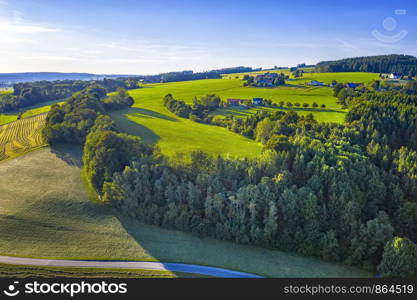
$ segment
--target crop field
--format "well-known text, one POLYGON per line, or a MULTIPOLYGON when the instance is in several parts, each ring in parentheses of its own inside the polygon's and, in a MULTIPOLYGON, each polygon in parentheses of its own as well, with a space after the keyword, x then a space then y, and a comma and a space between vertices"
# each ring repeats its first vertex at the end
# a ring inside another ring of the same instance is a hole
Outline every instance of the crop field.
POLYGON ((12 122, 8 124, 0 126, 0 161, 26 153, 46 145, 42 137, 41 131, 45 121, 46 114, 41 114, 36 116, 12 122))
POLYGON ((340 72, 318 73, 314 73, 312 68, 300 68, 305 71, 302 77, 298 78, 294 78, 292 74, 289 69, 273 70, 267 70, 252 72, 243 73, 227 74, 221 76, 225 79, 243 79, 244 75, 256 76, 257 75, 267 73, 283 73, 290 76, 290 80, 287 81, 288 84, 303 84, 312 80, 317 80, 329 84, 334 80, 335 80, 341 83, 353 82, 358 83, 368 83, 374 80, 379 79, 379 73, 355 72, 340 72))
MULTIPOLYGON (((131 218, 125 216, 90 198, 81 176, 81 149, 69 146, 62 146, 54 149, 46 148, 0 163, 0 255, 53 258, 120 260, 137 260, 188 263, 215 266, 275 277, 367 277, 372 275, 359 269, 282 252, 230 243, 207 238, 200 238, 186 233, 164 229, 143 224, 131 218)), ((19 272, 11 267, 2 272, 19 272)), ((51 273, 50 269, 41 272, 51 273)), ((31 272, 25 269, 20 272, 31 272)), ((0 270, 6 266, 0 265, 0 270)))

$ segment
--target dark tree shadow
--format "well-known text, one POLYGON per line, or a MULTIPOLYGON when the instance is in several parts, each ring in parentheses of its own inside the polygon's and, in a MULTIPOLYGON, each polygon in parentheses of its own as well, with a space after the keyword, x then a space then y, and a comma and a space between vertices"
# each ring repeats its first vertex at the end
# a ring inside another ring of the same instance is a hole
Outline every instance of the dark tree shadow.
POLYGON ((83 155, 83 151, 82 146, 78 145, 68 144, 59 144, 51 146, 51 152, 53 153, 59 158, 64 161, 69 165, 73 166, 82 167, 83 165, 82 157, 83 155))
POLYGON ((178 122, 178 120, 177 119, 161 113, 146 109, 138 108, 130 108, 129 111, 130 114, 132 114, 137 117, 146 118, 157 118, 167 120, 167 121, 178 122))
MULTIPOLYGON (((126 110, 113 112, 110 114, 116 125, 121 131, 131 135, 137 136, 141 137, 144 142, 150 144, 154 144, 161 138, 155 132, 143 125, 135 122, 129 119, 126 115, 131 114, 136 115, 135 110, 143 112, 147 110, 133 108, 133 109, 126 110)), ((156 112, 151 112, 154 113, 156 112)), ((143 116, 138 116, 141 117, 143 116)))

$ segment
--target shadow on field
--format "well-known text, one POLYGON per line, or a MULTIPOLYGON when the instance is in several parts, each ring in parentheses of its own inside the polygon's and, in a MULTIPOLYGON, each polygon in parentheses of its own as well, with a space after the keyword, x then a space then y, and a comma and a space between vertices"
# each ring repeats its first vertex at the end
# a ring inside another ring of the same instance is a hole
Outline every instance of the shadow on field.
POLYGON ((64 161, 69 165, 73 166, 82 167, 83 165, 82 159, 83 151, 82 147, 80 146, 73 145, 67 144, 61 144, 57 145, 51 146, 51 152, 55 154, 56 156, 64 161))
MULTIPOLYGON (((117 127, 122 131, 128 134, 137 136, 141 137, 144 142, 150 144, 154 144, 161 138, 155 132, 143 125, 135 122, 129 119, 126 115, 133 113, 133 115, 136 115, 137 111, 148 111, 146 110, 135 108, 130 109, 122 111, 117 111, 110 114, 117 127)), ((153 112, 151 112, 157 114, 159 113, 153 112)))
MULTIPOLYGON (((186 255, 195 250, 189 242, 194 240, 188 238, 189 234, 166 229, 142 223, 132 217, 126 215, 114 209, 113 211, 120 223, 129 235, 133 238, 140 248, 143 248, 151 256, 158 261, 166 263, 193 263, 192 258, 190 262, 187 260, 189 256, 193 257, 195 255, 186 255), (179 257, 174 261, 166 257, 179 257)), ((169 271, 179 277, 190 277, 209 277, 204 275, 181 273, 179 272, 169 271)))
POLYGON ((167 120, 167 121, 178 122, 178 120, 174 118, 167 115, 163 114, 150 110, 139 108, 133 108, 129 109, 129 111, 131 114, 137 117, 144 118, 157 118, 167 120))

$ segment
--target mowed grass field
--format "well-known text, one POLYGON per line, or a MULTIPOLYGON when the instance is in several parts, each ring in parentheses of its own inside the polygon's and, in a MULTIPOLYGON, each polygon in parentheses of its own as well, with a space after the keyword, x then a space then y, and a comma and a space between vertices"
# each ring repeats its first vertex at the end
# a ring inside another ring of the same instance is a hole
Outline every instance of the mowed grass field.
POLYGON ((28 118, 15 121, 5 125, 0 126, 0 161, 21 155, 41 147, 46 146, 42 136, 42 129, 45 123, 46 114, 41 114, 28 118))
POLYGON ((337 72, 319 73, 315 73, 313 68, 300 68, 305 72, 302 77, 298 78, 294 78, 291 71, 289 69, 273 70, 267 70, 252 72, 229 74, 221 75, 225 79, 243 79, 244 75, 256 76, 256 75, 268 73, 283 73, 286 75, 290 76, 290 80, 286 82, 289 84, 303 84, 312 80, 316 80, 329 84, 334 80, 335 80, 341 83, 346 83, 350 82, 359 83, 368 83, 374 80, 379 79, 379 73, 359 72, 337 72))
POLYGON ((68 146, 53 149, 45 148, 0 164, 0 254, 31 257, 121 260, 134 260, 188 263, 215 266, 275 277, 364 277, 372 275, 358 269, 281 252, 229 243, 207 238, 199 238, 185 233, 158 228, 140 223, 135 220, 119 214, 108 207, 89 198, 81 176, 81 149, 68 146))

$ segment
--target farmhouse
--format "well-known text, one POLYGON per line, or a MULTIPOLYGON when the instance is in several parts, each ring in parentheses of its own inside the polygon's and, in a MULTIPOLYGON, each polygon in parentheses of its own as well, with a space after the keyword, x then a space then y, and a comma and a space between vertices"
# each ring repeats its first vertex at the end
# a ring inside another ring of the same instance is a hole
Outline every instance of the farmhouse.
POLYGON ((253 104, 256 106, 262 106, 263 104, 263 98, 253 98, 253 104))
POLYGON ((391 73, 389 76, 390 79, 401 79, 402 77, 402 75, 397 73, 391 73))
POLYGON ((307 85, 316 86, 323 86, 325 85, 324 82, 322 82, 315 80, 310 81, 312 82, 307 83, 307 85))
POLYGON ((271 86, 273 85, 274 81, 278 76, 278 74, 274 73, 267 73, 263 74, 260 74, 256 76, 254 81, 255 81, 256 84, 271 86))

